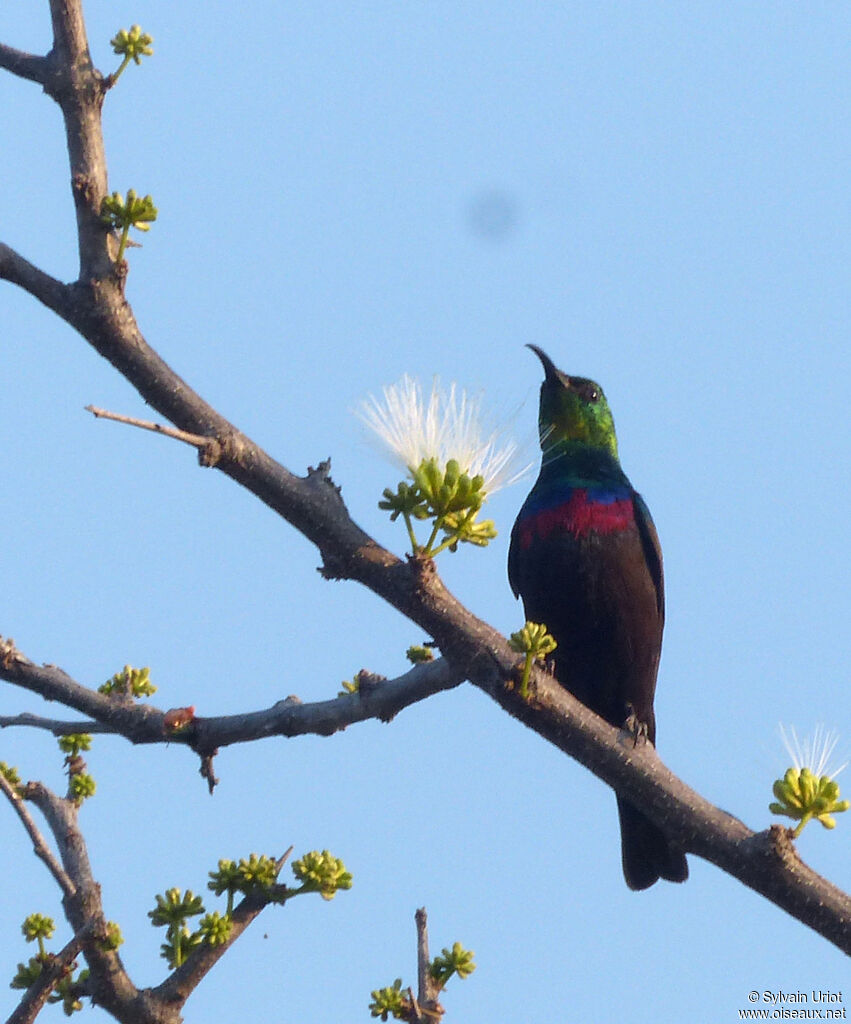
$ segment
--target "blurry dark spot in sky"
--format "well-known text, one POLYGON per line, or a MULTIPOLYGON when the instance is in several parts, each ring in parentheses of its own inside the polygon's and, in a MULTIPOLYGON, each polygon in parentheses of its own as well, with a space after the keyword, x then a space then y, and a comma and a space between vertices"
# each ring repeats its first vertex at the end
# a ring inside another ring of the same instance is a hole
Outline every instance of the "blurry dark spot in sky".
POLYGON ((509 192, 498 189, 481 190, 468 201, 466 209, 466 221, 472 233, 477 237, 489 242, 502 242, 514 232, 518 223, 518 209, 516 200, 509 192))

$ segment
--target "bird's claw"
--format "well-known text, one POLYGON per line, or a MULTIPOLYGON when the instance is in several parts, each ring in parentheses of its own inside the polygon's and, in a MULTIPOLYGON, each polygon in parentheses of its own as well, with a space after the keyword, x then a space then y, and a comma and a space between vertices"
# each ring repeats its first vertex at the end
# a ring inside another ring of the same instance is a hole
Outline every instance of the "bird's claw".
POLYGON ((632 738, 634 747, 648 742, 649 732, 647 723, 641 721, 632 705, 626 704, 627 715, 623 724, 623 728, 632 738))

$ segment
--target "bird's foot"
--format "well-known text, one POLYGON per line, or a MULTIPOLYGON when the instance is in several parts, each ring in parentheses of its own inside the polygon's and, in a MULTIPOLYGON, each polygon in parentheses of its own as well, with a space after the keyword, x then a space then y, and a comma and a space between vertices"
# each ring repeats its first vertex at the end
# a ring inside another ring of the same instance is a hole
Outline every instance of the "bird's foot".
POLYGON ((631 704, 627 704, 626 707, 627 714, 622 727, 631 737, 633 742, 633 747, 648 742, 649 732, 647 723, 640 720, 634 708, 631 704))

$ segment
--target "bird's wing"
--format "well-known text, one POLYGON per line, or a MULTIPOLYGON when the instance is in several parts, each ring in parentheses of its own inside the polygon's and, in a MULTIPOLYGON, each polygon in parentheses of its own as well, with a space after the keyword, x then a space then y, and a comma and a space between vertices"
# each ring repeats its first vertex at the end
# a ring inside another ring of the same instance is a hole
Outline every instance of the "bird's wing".
POLYGON ((515 598, 519 598, 519 567, 518 563, 519 549, 518 526, 520 518, 519 515, 512 529, 508 557, 508 577, 511 588, 515 598))
POLYGON ((645 559, 655 587, 657 596, 657 605, 660 615, 664 620, 664 580, 661 548, 657 533, 648 508, 641 496, 637 492, 633 492, 633 501, 635 520, 637 525, 645 559))

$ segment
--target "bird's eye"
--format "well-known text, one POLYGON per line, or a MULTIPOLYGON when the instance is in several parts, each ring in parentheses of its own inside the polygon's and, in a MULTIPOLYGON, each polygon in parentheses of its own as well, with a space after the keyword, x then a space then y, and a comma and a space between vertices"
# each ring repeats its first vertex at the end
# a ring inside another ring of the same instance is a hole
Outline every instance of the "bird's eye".
POLYGON ((599 392, 593 388, 588 391, 587 396, 588 400, 593 403, 597 402, 599 398, 599 392))

